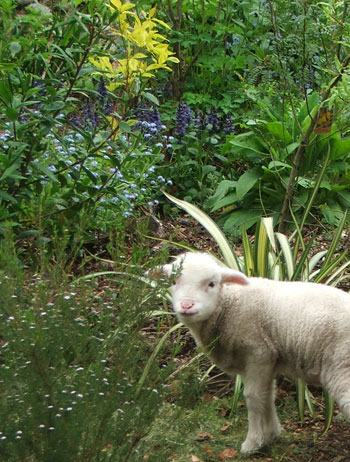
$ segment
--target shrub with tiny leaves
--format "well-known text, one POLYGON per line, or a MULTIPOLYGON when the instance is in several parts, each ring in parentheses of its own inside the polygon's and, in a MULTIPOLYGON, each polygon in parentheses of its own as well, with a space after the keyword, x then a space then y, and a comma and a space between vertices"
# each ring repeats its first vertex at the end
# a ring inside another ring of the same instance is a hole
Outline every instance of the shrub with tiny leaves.
POLYGON ((172 368, 154 366, 145 379, 142 388, 138 390, 138 381, 143 372, 145 361, 150 352, 148 342, 141 332, 153 306, 151 290, 138 281, 136 269, 126 271, 124 266, 118 269, 126 275, 118 277, 119 282, 106 281, 103 291, 94 289, 94 279, 72 285, 67 284, 64 277, 54 283, 46 278, 51 271, 47 264, 45 277, 38 273, 24 274, 19 266, 17 257, 6 249, 3 241, 0 247, 0 295, 3 308, 1 315, 0 410, 0 458, 8 462, 29 461, 56 461, 73 460, 77 462, 121 460, 134 460, 138 444, 147 433, 151 423, 156 417, 165 396, 166 388, 162 385, 172 368), (6 260, 6 274, 3 265, 6 260))

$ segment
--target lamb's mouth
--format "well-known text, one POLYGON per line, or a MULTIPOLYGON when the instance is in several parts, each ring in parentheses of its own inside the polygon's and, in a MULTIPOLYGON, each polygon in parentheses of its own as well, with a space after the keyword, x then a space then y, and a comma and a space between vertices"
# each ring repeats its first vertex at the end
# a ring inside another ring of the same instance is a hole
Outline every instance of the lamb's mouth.
POLYGON ((188 317, 193 316, 199 313, 197 312, 199 311, 192 311, 190 312, 186 311, 184 312, 180 312, 181 315, 185 317, 188 317))

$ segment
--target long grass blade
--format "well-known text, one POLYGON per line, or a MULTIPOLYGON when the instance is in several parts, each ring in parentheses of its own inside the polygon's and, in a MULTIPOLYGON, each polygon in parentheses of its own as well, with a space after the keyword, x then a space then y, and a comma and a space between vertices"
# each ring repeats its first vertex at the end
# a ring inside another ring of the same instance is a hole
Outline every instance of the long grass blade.
POLYGON ((318 275, 315 279, 315 282, 320 282, 326 278, 338 265, 343 259, 347 257, 348 252, 345 250, 342 254, 337 257, 336 258, 331 264, 330 262, 326 268, 324 264, 323 264, 321 269, 318 275))
POLYGON ((276 232, 276 235, 282 250, 282 251, 286 265, 288 278, 291 281, 295 270, 292 250, 290 246, 290 244, 287 238, 284 234, 276 232))
POLYGON ((267 277, 268 262, 269 246, 268 247, 269 241, 266 229, 263 225, 261 220, 256 227, 256 232, 254 248, 255 264, 255 270, 257 275, 261 277, 267 277))
POLYGON ((307 404, 312 417, 313 418, 317 417, 315 411, 311 396, 311 394, 307 386, 306 385, 305 392, 305 400, 307 404))
POLYGON ((230 416, 231 418, 234 414, 237 408, 239 398, 244 387, 242 379, 240 375, 236 375, 235 382, 235 387, 234 392, 233 399, 230 412, 230 416))
POLYGON ((156 346, 148 360, 140 379, 139 379, 136 391, 136 396, 138 396, 140 392, 150 370, 156 357, 163 346, 168 337, 175 331, 182 328, 184 324, 180 323, 177 323, 176 325, 171 328, 165 333, 156 346))
MULTIPOLYGON (((291 280, 297 280, 297 279, 303 268, 306 260, 307 260, 309 253, 310 250, 314 241, 314 236, 312 236, 309 240, 309 241, 306 247, 303 251, 297 264, 292 276, 291 280)), ((302 279, 304 280, 308 280, 309 273, 310 272, 306 270, 305 275, 307 279, 302 279)), ((308 263, 305 265, 308 270, 309 266, 308 263)))
POLYGON ((344 214, 342 219, 338 225, 336 233, 328 250, 326 258, 322 266, 322 269, 327 267, 334 254, 343 230, 346 221, 347 215, 347 209, 344 214))
POLYGON ((226 238, 220 229, 212 219, 206 214, 194 205, 188 202, 178 199, 171 195, 165 192, 162 193, 171 201, 177 205, 188 213, 202 225, 211 235, 214 239, 218 245, 222 253, 223 257, 225 261, 228 266, 234 269, 239 270, 237 259, 235 255, 232 251, 230 247, 226 238))
POLYGON ((244 258, 245 274, 250 277, 254 275, 254 260, 253 256, 252 247, 249 241, 249 239, 245 229, 243 229, 242 232, 242 241, 244 258))
POLYGON ((263 224, 267 234, 272 250, 275 252, 277 251, 277 248, 275 236, 273 225, 273 218, 271 217, 263 217, 261 220, 263 224))
POLYGON ((296 385, 297 391, 297 401, 299 418, 302 425, 304 424, 304 420, 305 402, 305 395, 306 385, 304 381, 300 379, 297 379, 296 385))
POLYGON ((328 391, 324 390, 325 408, 326 413, 325 420, 325 424, 324 429, 321 436, 325 435, 328 431, 331 425, 332 419, 333 419, 334 407, 334 401, 329 394, 328 391))

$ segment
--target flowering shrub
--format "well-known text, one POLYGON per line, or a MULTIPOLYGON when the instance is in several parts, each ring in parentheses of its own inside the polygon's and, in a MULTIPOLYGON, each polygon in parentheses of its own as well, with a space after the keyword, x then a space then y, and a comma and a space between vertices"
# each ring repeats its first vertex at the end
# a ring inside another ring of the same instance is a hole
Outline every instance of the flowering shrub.
MULTIPOLYGON (((56 273, 57 287, 53 283, 53 277, 48 280, 39 273, 24 276, 15 255, 5 251, 3 241, 0 250, 2 263, 6 261, 6 275, 2 264, 0 269, 0 295, 4 308, 0 316, 1 322, 0 392, 2 399, 0 410, 0 453, 7 462, 25 461, 72 460, 79 462, 117 460, 136 460, 139 443, 147 434, 166 395, 165 380, 171 371, 171 367, 159 367, 154 363, 141 388, 137 387, 149 352, 149 344, 141 332, 157 295, 136 280, 135 269, 130 272, 123 267, 118 269, 126 274, 119 277, 119 283, 106 282, 103 291, 93 290, 94 280, 70 286, 56 273)), ((48 265, 50 277, 57 270, 48 265)))

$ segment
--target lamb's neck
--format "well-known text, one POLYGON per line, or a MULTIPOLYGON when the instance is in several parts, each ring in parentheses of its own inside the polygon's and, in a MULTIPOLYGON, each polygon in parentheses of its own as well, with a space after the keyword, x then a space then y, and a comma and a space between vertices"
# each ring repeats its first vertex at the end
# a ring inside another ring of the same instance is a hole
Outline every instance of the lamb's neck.
POLYGON ((188 323, 187 326, 190 330, 198 345, 205 348, 209 348, 214 345, 215 341, 218 339, 220 330, 220 325, 222 321, 222 314, 221 310, 216 310, 207 320, 198 322, 188 323))

